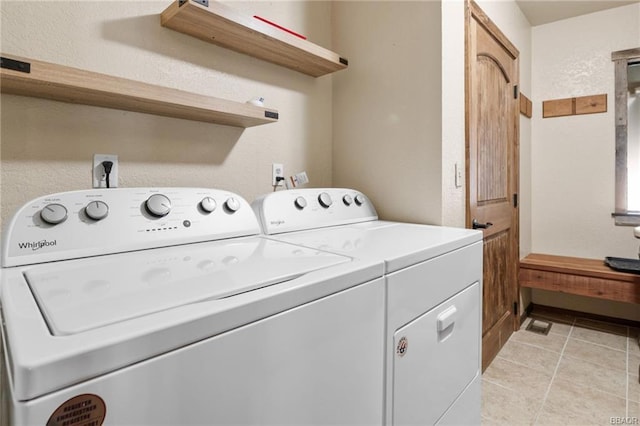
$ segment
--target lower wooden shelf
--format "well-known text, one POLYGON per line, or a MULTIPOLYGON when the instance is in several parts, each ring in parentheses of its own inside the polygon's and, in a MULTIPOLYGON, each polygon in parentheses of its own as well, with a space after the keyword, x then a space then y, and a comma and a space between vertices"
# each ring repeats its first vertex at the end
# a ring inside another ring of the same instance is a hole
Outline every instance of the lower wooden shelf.
POLYGON ((0 89, 2 93, 36 97, 72 103, 89 105, 220 124, 244 128, 276 122, 279 117, 277 110, 263 108, 245 103, 240 103, 112 76, 46 62, 2 54, 2 66, 0 70, 0 89))
POLYGON ((533 288, 629 303, 640 303, 640 275, 615 271, 606 266, 602 260, 560 256, 533 253, 520 260, 519 279, 521 287, 533 288))

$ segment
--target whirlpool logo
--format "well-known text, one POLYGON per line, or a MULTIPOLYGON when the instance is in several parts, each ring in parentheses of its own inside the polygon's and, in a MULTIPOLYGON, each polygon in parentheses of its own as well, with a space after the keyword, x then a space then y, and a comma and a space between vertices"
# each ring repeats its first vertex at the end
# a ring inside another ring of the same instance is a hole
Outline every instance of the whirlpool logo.
POLYGON ((56 246, 57 242, 57 240, 40 240, 42 241, 26 242, 20 242, 18 243, 19 249, 23 250, 26 249, 30 249, 33 251, 35 251, 45 247, 51 247, 56 246))
POLYGON ((276 221, 271 221, 270 224, 276 226, 278 226, 283 224, 286 222, 283 220, 274 220, 276 221))

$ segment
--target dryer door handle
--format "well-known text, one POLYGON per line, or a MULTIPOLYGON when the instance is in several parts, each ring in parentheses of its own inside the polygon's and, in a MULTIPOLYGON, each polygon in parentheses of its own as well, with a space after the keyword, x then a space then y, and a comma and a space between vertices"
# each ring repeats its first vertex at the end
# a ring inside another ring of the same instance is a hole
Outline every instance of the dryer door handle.
POLYGON ((440 333, 452 326, 455 323, 457 310, 455 306, 453 305, 438 315, 437 320, 437 329, 439 333, 440 333))

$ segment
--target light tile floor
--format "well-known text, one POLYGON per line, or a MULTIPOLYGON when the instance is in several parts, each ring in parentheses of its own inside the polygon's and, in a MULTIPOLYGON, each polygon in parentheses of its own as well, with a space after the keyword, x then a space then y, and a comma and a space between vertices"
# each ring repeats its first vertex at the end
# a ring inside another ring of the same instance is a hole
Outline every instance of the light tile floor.
POLYGON ((640 329, 566 315, 540 312, 527 319, 520 330, 513 334, 483 375, 482 424, 489 425, 640 425, 640 347, 638 340, 640 329), (534 317, 553 323, 548 335, 537 334, 524 329, 534 317))

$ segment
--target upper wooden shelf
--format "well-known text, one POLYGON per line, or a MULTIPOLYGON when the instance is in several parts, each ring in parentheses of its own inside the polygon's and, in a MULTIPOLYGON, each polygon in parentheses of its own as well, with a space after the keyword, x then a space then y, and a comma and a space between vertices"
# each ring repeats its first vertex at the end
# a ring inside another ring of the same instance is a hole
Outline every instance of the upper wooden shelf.
POLYGON ((271 109, 267 109, 244 103, 240 103, 107 75, 40 61, 2 54, 2 66, 0 70, 0 88, 3 93, 43 98, 66 102, 104 107, 220 124, 244 128, 278 121, 278 111, 271 109))
POLYGON ((208 7, 193 0, 176 0, 161 15, 161 25, 166 27, 223 47, 256 57, 312 76, 317 77, 347 68, 348 61, 335 53, 266 23, 251 16, 245 16, 214 0, 204 1, 208 7))

